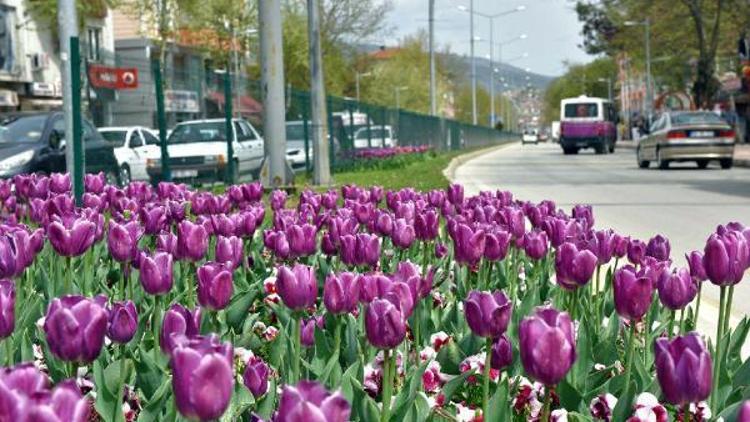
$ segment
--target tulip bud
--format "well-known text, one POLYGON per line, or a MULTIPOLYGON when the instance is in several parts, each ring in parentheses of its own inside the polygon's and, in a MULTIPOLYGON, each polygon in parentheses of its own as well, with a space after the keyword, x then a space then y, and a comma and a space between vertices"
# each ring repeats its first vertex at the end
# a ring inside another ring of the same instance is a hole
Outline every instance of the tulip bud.
POLYGON ((707 241, 704 252, 703 263, 708 279, 714 284, 721 286, 732 285, 738 283, 743 278, 744 272, 747 268, 750 257, 750 253, 747 242, 743 235, 735 231, 729 231, 722 234, 712 234, 707 241))
POLYGON ((52 173, 49 178, 49 187, 50 191, 58 194, 62 194, 70 192, 71 188, 71 179, 69 173, 60 174, 62 173, 52 173))
POLYGON ((0 340, 9 337, 13 332, 15 328, 15 284, 10 280, 0 280, 0 340))
POLYGON ((316 242, 317 230, 315 226, 309 224, 295 225, 288 227, 286 234, 289 244, 290 254, 297 257, 303 257, 311 255, 316 252, 316 242))
POLYGON ((648 311, 651 305, 655 283, 653 279, 646 275, 645 270, 637 271, 630 265, 618 269, 615 273, 613 283, 614 300, 617 313, 622 317, 634 321, 639 321, 648 311))
POLYGON ((647 245, 646 250, 646 255, 654 258, 660 261, 665 261, 669 260, 670 256, 671 248, 669 240, 665 237, 661 235, 657 235, 650 239, 647 245))
POLYGON ((108 323, 108 315, 102 304, 107 300, 101 296, 94 299, 86 298, 82 296, 70 295, 52 299, 48 308, 44 324, 44 329, 50 350, 58 358, 65 361, 88 363, 97 358, 103 345, 108 323))
POLYGON ((220 343, 216 336, 203 337, 196 336, 176 346, 171 354, 170 365, 173 375, 172 383, 176 407, 183 416, 190 419, 209 420, 219 419, 228 407, 234 388, 233 359, 232 346, 228 343, 220 343))
POLYGON ((168 212, 167 208, 161 205, 152 205, 152 206, 140 208, 139 215, 141 222, 146 233, 150 235, 158 234, 167 227, 168 219, 168 212))
POLYGON ((745 400, 739 408, 739 410, 737 414, 737 422, 750 422, 750 400, 745 400))
POLYGON ((425 241, 433 240, 438 236, 439 226, 439 216, 432 208, 423 213, 420 213, 415 216, 415 232, 418 239, 425 241))
POLYGON ((304 347, 309 348, 315 345, 315 331, 316 327, 322 330, 324 326, 324 321, 322 316, 314 316, 309 318, 300 320, 300 344, 304 347))
POLYGON ((270 195, 270 200, 271 208, 275 211, 285 208, 285 203, 287 199, 287 193, 282 190, 273 190, 270 195))
POLYGON ((126 343, 130 341, 136 333, 138 326, 138 319, 136 307, 132 301, 129 300, 125 302, 117 302, 113 303, 109 313, 108 329, 107 336, 113 341, 119 343, 126 343))
POLYGON ((208 244, 208 234, 202 225, 193 223, 187 220, 178 223, 177 232, 177 257, 181 259, 187 259, 193 261, 197 261, 203 258, 207 252, 208 244))
POLYGON ((67 257, 72 257, 81 255, 87 251, 95 241, 96 231, 96 225, 84 217, 74 219, 69 225, 58 221, 54 221, 47 226, 47 233, 49 240, 56 252, 60 255, 67 257))
POLYGON ((226 237, 222 236, 218 236, 216 240, 215 253, 216 261, 222 263, 229 263, 232 269, 241 266, 243 259, 243 242, 239 237, 233 236, 226 237))
POLYGON ((559 247, 555 259, 556 281, 562 287, 569 290, 573 290, 588 283, 593 275, 597 264, 597 258, 595 254, 588 250, 579 250, 574 244, 565 242, 559 247))
POLYGON ((712 360, 701 337, 696 333, 690 333, 683 336, 678 336, 671 340, 664 337, 656 339, 654 346, 656 374, 664 396, 669 403, 679 406, 690 403, 696 403, 706 399, 711 392, 712 384, 712 360))
POLYGON ((592 228, 595 222, 592 206, 588 205, 582 205, 578 204, 580 205, 575 205, 572 211, 572 217, 582 223, 584 227, 588 230, 592 228))
POLYGON ((484 251, 484 257, 491 261, 498 261, 502 260, 506 257, 510 243, 511 237, 509 233, 504 231, 499 231, 495 232, 486 233, 486 239, 484 251))
POLYGON ((697 285, 686 268, 681 268, 675 272, 662 271, 657 283, 658 294, 663 305, 672 310, 678 310, 682 309, 694 299, 697 293, 697 285))
POLYGON ((141 254, 139 261, 139 278, 144 291, 152 295, 161 295, 167 293, 171 290, 173 283, 173 258, 169 253, 163 252, 157 252, 152 256, 141 254))
POLYGON ((397 305, 390 300, 386 299, 374 299, 367 307, 365 315, 365 322, 366 334, 369 342, 375 347, 381 349, 392 349, 398 346, 404 340, 406 333, 406 325, 403 314, 397 305))
POLYGON ((464 310, 467 323, 474 334, 481 337, 497 338, 504 334, 510 321, 512 310, 512 304, 503 291, 487 292, 482 292, 474 290, 469 293, 467 298, 464 303, 464 310))
POLYGON ((448 250, 446 245, 445 244, 441 242, 436 242, 435 245, 434 250, 434 254, 436 258, 440 259, 444 257, 448 254, 448 250))
POLYGON ((101 194, 104 190, 106 183, 106 178, 103 172, 99 172, 98 174, 85 174, 84 179, 84 188, 86 192, 97 194, 101 194))
POLYGON ((646 255, 646 244, 639 240, 635 239, 631 239, 628 246, 627 255, 628 259, 632 265, 639 265, 643 260, 646 255))
POLYGON ((321 384, 314 381, 301 381, 295 386, 285 385, 282 391, 278 409, 274 420, 287 422, 298 421, 345 422, 350 420, 351 406, 339 391, 331 395, 321 384))
POLYGON ((163 318, 160 336, 160 345, 161 349, 165 354, 169 354, 175 348, 177 344, 183 342, 188 338, 196 336, 200 333, 201 317, 201 311, 198 307, 192 312, 188 310, 176 302, 166 311, 163 318))
POLYGON ((491 352, 491 365, 492 369, 501 370, 511 365, 512 363, 512 346, 506 335, 504 334, 493 341, 491 352))
POLYGON ((462 185, 458 184, 451 184, 448 188, 446 194, 448 200, 451 204, 456 205, 463 203, 464 199, 464 189, 462 185))
POLYGON ((378 233, 383 236, 391 236, 393 232, 393 218, 388 212, 382 211, 376 217, 375 227, 378 233))
POLYGON ((523 241, 525 254, 533 259, 538 260, 546 256, 548 248, 547 234, 542 231, 533 230, 524 234, 523 241))
POLYGON ((317 298, 317 282, 313 268, 300 264, 296 264, 291 269, 285 266, 279 267, 277 279, 277 290, 279 295, 286 306, 295 311, 303 310, 314 305, 317 298))
POLYGON ((354 273, 345 272, 338 275, 332 274, 328 275, 324 284, 323 301, 328 311, 333 314, 351 313, 357 308, 360 294, 360 288, 362 277, 354 273))
POLYGON ((233 293, 233 279, 231 270, 227 268, 222 264, 209 262, 199 267, 197 271, 198 287, 198 300, 201 306, 214 310, 219 310, 224 309, 228 305, 233 293))
POLYGON ((355 260, 358 265, 363 265, 373 267, 377 267, 380 259, 381 248, 380 244, 380 240, 377 236, 365 233, 358 233, 356 237, 355 252, 355 260))
POLYGON ((697 283, 701 283, 708 279, 703 263, 703 253, 699 251, 693 251, 686 255, 686 259, 688 263, 690 271, 690 274, 697 283))
POLYGON ((243 383, 253 395, 256 399, 264 395, 268 390, 268 380, 270 373, 270 369, 266 363, 259 357, 253 356, 247 364, 243 374, 243 383))
POLYGON ((402 218, 400 218, 395 221, 393 232, 391 236, 394 246, 403 249, 407 249, 414 243, 416 236, 414 227, 402 218))
POLYGON ((472 266, 477 264, 484 254, 486 243, 486 238, 485 231, 480 229, 474 230, 466 224, 458 223, 455 230, 455 235, 453 236, 454 246, 454 254, 458 262, 472 266))
POLYGON ((120 224, 110 219, 107 241, 109 251, 112 258, 119 262, 130 262, 137 258, 138 251, 138 242, 142 234, 140 224, 134 221, 124 224, 120 224))
POLYGON ((519 346, 521 360, 526 373, 545 385, 550 386, 558 384, 565 376, 576 360, 576 346, 573 325, 568 314, 551 308, 537 308, 534 314, 522 320, 519 327, 519 346))

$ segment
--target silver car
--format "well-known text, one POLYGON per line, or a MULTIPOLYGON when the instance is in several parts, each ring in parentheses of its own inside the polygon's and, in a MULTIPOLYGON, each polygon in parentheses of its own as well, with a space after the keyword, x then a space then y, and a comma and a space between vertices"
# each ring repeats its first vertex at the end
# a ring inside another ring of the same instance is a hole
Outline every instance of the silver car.
POLYGON ((655 162, 660 169, 667 169, 671 162, 680 162, 691 161, 696 163, 699 168, 706 168, 711 160, 719 161, 721 168, 728 169, 732 167, 735 141, 735 133, 731 126, 717 114, 710 112, 698 111, 696 112, 668 112, 663 114, 653 122, 646 136, 640 140, 636 149, 637 162, 640 168, 648 168, 651 162, 655 162))

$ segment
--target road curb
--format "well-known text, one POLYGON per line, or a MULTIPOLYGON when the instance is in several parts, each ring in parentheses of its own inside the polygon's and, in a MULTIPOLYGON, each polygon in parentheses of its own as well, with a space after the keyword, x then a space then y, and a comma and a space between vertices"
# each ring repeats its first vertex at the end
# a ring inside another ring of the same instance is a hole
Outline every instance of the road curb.
POLYGON ((513 141, 505 142, 501 144, 466 153, 453 158, 448 165, 442 172, 445 177, 450 181, 454 180, 456 171, 460 166, 469 161, 480 156, 506 147, 518 143, 518 139, 513 141))

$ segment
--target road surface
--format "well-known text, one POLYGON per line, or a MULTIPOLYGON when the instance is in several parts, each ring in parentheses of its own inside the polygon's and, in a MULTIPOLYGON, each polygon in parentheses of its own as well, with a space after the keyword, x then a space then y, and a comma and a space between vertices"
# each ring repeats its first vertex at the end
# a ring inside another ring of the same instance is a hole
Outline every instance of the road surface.
MULTIPOLYGON (((716 163, 705 170, 698 170, 694 163, 673 164, 670 170, 638 169, 632 149, 620 148, 613 154, 599 156, 585 150, 575 156, 564 156, 558 144, 522 145, 514 144, 470 160, 456 169, 454 181, 464 184, 467 194, 474 194, 482 190, 509 189, 517 199, 536 201, 551 199, 566 210, 579 203, 593 205, 597 228, 611 228, 620 233, 646 240, 658 233, 666 235, 671 241, 673 259, 676 265, 685 266, 684 254, 689 251, 703 248, 708 235, 720 224, 738 220, 750 226, 750 169, 721 170, 716 163)), ((718 316, 719 288, 708 283, 703 288, 703 300, 711 309, 704 313, 702 304, 699 328, 714 327, 718 316)), ((733 326, 744 314, 750 314, 750 273, 735 290, 733 303, 732 322, 733 326)), ((710 330, 700 329, 710 335, 710 330)))

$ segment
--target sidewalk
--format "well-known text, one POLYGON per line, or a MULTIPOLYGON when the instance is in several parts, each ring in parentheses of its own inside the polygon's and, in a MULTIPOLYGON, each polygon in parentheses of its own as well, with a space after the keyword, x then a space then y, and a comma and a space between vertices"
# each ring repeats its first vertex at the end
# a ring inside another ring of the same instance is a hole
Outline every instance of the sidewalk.
MULTIPOLYGON (((735 148, 734 161, 734 166, 741 167, 750 168, 750 144, 742 143, 744 144, 736 144, 735 148)), ((634 149, 635 145, 633 141, 627 140, 621 140, 616 143, 616 148, 629 149, 634 149)))

